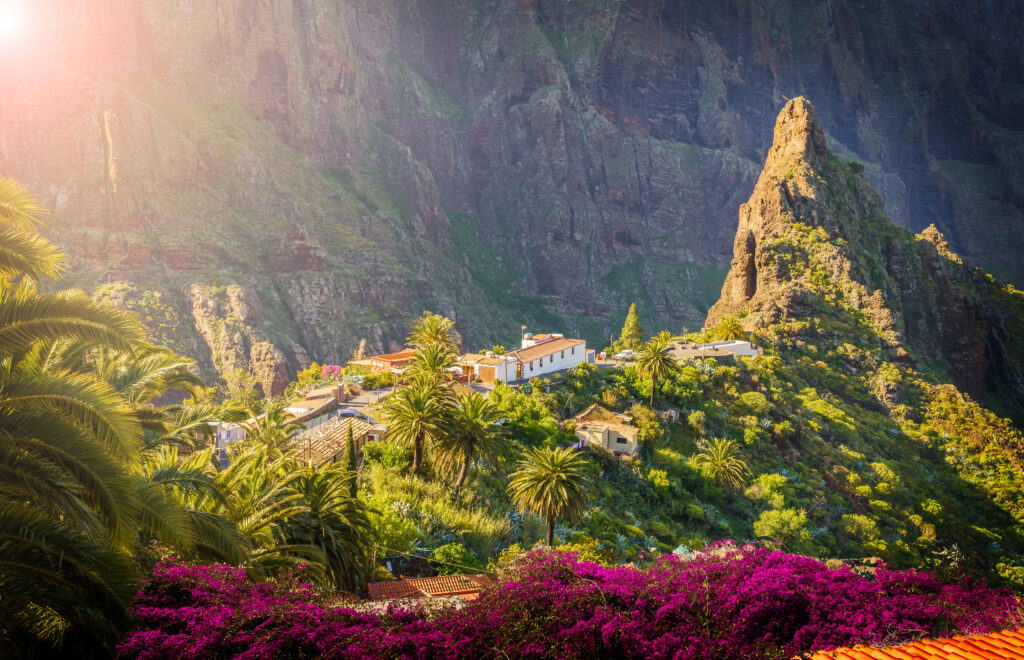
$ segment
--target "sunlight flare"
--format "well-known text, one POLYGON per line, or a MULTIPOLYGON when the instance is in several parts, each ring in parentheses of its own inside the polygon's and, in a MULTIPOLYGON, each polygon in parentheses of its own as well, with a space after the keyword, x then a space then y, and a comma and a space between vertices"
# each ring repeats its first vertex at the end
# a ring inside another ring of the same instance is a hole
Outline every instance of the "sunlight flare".
POLYGON ((0 0, 0 47, 16 43, 23 39, 29 24, 28 10, 25 3, 8 0, 0 0))

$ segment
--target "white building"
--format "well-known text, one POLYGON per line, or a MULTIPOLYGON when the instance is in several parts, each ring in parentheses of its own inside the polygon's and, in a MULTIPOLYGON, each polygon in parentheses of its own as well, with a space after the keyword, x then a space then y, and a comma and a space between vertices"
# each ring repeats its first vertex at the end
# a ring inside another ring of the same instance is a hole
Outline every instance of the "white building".
POLYGON ((469 381, 479 380, 486 383, 505 382, 516 380, 517 366, 517 359, 512 355, 498 355, 489 351, 483 354, 468 353, 460 357, 457 366, 460 372, 469 381))
POLYGON ((584 362, 594 362, 597 354, 593 349, 587 350, 585 340, 566 338, 561 334, 536 334, 526 333, 523 337, 521 349, 509 353, 516 359, 516 380, 538 377, 572 368, 584 362))
POLYGON ((726 341, 721 341, 705 344, 696 345, 697 350, 715 349, 729 353, 733 355, 745 357, 754 357, 760 354, 760 351, 752 346, 751 342, 743 340, 730 340, 726 341))

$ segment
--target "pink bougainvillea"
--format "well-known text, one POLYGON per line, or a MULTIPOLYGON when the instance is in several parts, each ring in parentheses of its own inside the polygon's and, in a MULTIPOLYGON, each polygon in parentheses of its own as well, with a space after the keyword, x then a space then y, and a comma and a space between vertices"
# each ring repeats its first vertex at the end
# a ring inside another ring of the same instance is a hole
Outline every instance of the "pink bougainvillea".
POLYGON ((321 369, 321 378, 327 380, 328 380, 342 376, 344 367, 337 365, 324 365, 321 369))
POLYGON ((463 608, 426 611, 391 608, 382 613, 361 612, 326 600, 306 584, 251 582, 241 570, 220 566, 201 566, 163 562, 143 586, 132 608, 136 628, 117 648, 121 658, 448 658, 481 657, 588 658, 600 657, 696 659, 746 658, 783 659, 811 650, 861 643, 887 643, 952 632, 976 633, 1023 624, 1018 600, 1010 591, 988 588, 972 580, 943 585, 928 573, 880 568, 872 575, 861 575, 848 568, 830 569, 817 560, 751 546, 718 545, 690 560, 664 556, 645 569, 628 566, 606 567, 576 560, 570 553, 531 553, 499 577, 497 583, 463 608))

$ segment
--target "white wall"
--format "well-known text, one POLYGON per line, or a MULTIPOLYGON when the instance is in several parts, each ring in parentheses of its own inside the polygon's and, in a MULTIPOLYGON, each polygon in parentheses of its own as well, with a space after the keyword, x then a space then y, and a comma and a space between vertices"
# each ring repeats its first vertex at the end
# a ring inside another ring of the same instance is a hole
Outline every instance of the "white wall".
POLYGON ((522 378, 527 380, 536 377, 540 377, 552 373, 565 370, 576 366, 585 361, 586 357, 586 345, 584 341, 572 347, 565 349, 563 358, 560 350, 552 356, 544 356, 542 365, 540 357, 523 364, 522 378), (549 359, 553 356, 553 362, 549 359), (529 369, 532 363, 533 369, 529 369))

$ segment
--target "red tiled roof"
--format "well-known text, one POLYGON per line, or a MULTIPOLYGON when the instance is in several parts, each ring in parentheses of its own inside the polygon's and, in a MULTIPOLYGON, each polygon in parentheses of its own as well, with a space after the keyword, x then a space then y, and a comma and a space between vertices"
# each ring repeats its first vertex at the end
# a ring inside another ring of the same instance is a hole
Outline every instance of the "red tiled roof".
POLYGON ((877 648, 860 645, 853 647, 817 652, 805 657, 811 660, 1014 660, 1024 660, 1024 628, 971 636, 956 635, 950 638, 926 639, 899 646, 877 648))
POLYGON ((368 360, 392 361, 396 361, 411 358, 415 353, 415 349, 406 349, 396 353, 378 355, 369 357, 368 360))
POLYGON ((411 578, 392 581, 371 583, 367 585, 370 599, 375 601, 405 598, 418 598, 452 596, 459 596, 465 599, 472 599, 484 588, 492 584, 491 579, 485 575, 473 575, 462 574, 458 575, 442 576, 424 578, 411 578))
POLYGON ((579 339, 555 338, 542 341, 536 345, 514 351, 510 354, 517 356, 522 362, 529 362, 540 357, 544 357, 559 351, 571 349, 571 347, 584 343, 584 340, 579 339))

